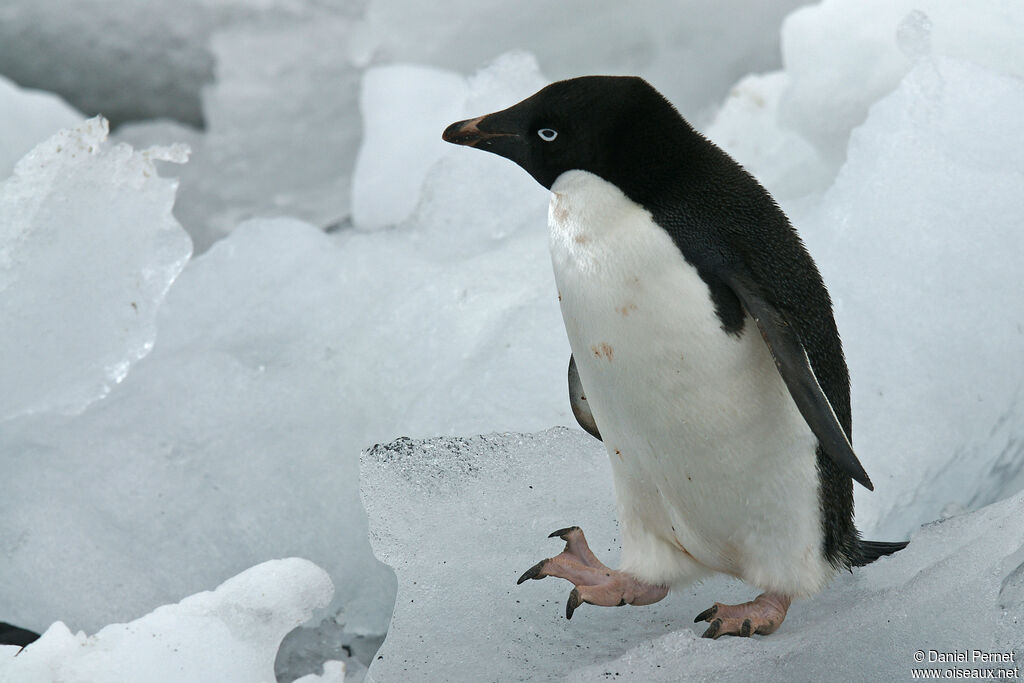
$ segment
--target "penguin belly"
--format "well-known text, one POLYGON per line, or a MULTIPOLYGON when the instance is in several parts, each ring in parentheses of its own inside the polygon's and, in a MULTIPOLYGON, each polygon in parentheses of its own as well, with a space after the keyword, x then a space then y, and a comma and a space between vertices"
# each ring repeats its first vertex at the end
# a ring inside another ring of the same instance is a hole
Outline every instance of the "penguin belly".
POLYGON ((836 570, 823 557, 823 537, 816 455, 817 440, 796 407, 753 320, 747 317, 740 335, 725 333, 704 281, 646 209, 629 199, 614 185, 587 171, 565 171, 553 184, 549 211, 550 249, 564 323, 588 402, 610 456, 623 544, 621 569, 653 585, 681 585, 710 572, 725 572, 766 590, 801 598, 822 589, 836 570))

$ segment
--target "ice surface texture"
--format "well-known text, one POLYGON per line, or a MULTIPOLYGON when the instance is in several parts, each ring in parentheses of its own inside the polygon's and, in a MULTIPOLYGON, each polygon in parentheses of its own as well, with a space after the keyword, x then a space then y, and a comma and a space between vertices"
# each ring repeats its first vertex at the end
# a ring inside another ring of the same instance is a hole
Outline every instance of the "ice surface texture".
POLYGON ((182 59, 191 63, 201 54, 196 37, 208 36, 216 80, 201 91, 206 134, 169 129, 166 121, 134 125, 125 138, 148 145, 193 136, 193 161, 181 171, 181 191, 174 213, 194 238, 197 254, 250 216, 293 216, 327 229, 354 223, 362 227, 393 225, 407 218, 420 196, 418 181, 440 154, 439 130, 451 122, 464 97, 459 79, 509 50, 534 50, 552 77, 597 73, 641 73, 659 84, 695 117, 704 115, 740 73, 776 66, 777 31, 771 30, 798 1, 688 0, 682 12, 677 1, 662 0, 639 8, 577 0, 552 5, 523 5, 510 14, 506 3, 493 0, 426 5, 408 0, 361 3, 267 0, 264 19, 257 21, 235 0, 220 11, 204 2, 173 8, 181 20, 208 21, 181 47, 182 59), (700 63, 700 78, 681 79, 677 76, 680 63, 700 63), (355 171, 364 120, 367 127, 355 171), (362 78, 362 117, 357 103, 362 78), (209 20, 219 29, 209 35, 209 20))
POLYGON ((792 213, 820 264, 836 303, 837 321, 845 342, 853 385, 854 443, 877 486, 875 494, 857 491, 858 518, 863 529, 882 536, 900 536, 937 517, 948 502, 975 508, 1024 489, 1024 378, 1016 359, 1024 357, 1024 304, 1020 297, 1024 282, 1019 256, 1024 250, 1020 219, 1024 212, 1024 132, 1019 123, 1024 107, 1024 81, 952 58, 928 58, 906 76, 897 90, 873 106, 866 122, 852 133, 846 165, 816 208, 792 213))
POLYGON ((706 133, 755 174, 780 199, 794 198, 827 188, 845 160, 850 131, 864 122, 872 105, 896 89, 906 74, 921 60, 936 55, 971 61, 981 67, 1018 78, 1024 76, 1024 44, 1017 38, 1024 21, 1024 4, 1005 0, 982 0, 970 3, 947 0, 826 0, 796 10, 785 19, 782 31, 783 70, 768 74, 747 76, 735 86, 706 133))
POLYGON ((0 18, 0 71, 22 84, 57 92, 83 112, 105 114, 116 123, 134 119, 167 117, 195 125, 201 124, 200 89, 212 79, 215 58, 209 46, 211 36, 222 30, 244 25, 282 23, 298 19, 305 21, 324 14, 342 16, 362 13, 365 0, 324 3, 316 0, 148 0, 142 4, 133 0, 80 0, 71 7, 61 0, 5 0, 0 18))
POLYGON ((270 221, 251 225, 189 265, 171 291, 159 315, 160 336, 153 353, 105 399, 74 418, 43 416, 10 422, 0 435, 0 451, 6 455, 5 497, 0 498, 0 518, 5 529, 0 583, 19 588, 4 595, 5 619, 42 628, 57 617, 76 628, 94 629, 185 596, 263 560, 288 555, 305 556, 339 579, 335 610, 343 603, 350 627, 380 634, 386 627, 391 589, 388 571, 373 561, 365 535, 365 518, 358 503, 356 455, 364 433, 348 429, 361 415, 351 409, 339 370, 346 355, 339 345, 348 324, 344 318, 324 313, 345 296, 345 272, 327 235, 298 221, 270 221))
POLYGON ((501 434, 462 439, 400 440, 368 450, 362 455, 362 494, 370 519, 370 538, 378 556, 396 569, 400 586, 391 629, 368 674, 368 680, 604 680, 621 675, 621 680, 773 680, 777 678, 889 680, 908 676, 915 650, 972 648, 1023 653, 1019 636, 1024 614, 1019 565, 1024 561, 1024 497, 1017 496, 978 511, 926 527, 897 555, 840 577, 820 596, 794 604, 784 625, 769 638, 704 640, 691 618, 714 602, 736 602, 752 598, 755 590, 719 576, 649 607, 606 608, 583 605, 568 623, 562 615, 570 584, 551 578, 515 586, 516 577, 540 559, 560 553, 563 542, 545 537, 557 528, 580 524, 601 560, 614 567, 618 550, 610 469, 603 446, 579 430, 560 428, 537 434, 501 434))
MULTIPOLYGON (((675 79, 678 98, 694 109, 710 107, 741 74, 777 65, 778 25, 787 12, 800 5, 800 0, 686 0, 659 0, 640 7, 576 0, 555 5, 523 4, 510 11, 508 3, 495 0, 424 3, 413 0, 171 0, 79 0, 72 11, 60 0, 6 0, 0 18, 0 71, 22 84, 57 92, 82 111, 105 114, 116 122, 165 116, 195 125, 202 122, 200 89, 214 78, 215 64, 224 56, 210 49, 210 39, 220 32, 303 23, 312 31, 305 40, 283 46, 287 52, 339 59, 349 52, 362 67, 368 63, 419 62, 467 72, 513 47, 535 51, 555 78, 610 71, 676 75, 681 65, 699 64, 701 78, 675 79), (340 19, 359 20, 359 34, 353 37, 317 32, 317 24, 340 19)), ((324 83, 323 100, 330 111, 330 83, 324 83)), ((274 56, 253 54, 257 61, 274 56)))
MULTIPOLYGON (((520 574, 543 558, 557 555, 565 543, 547 537, 553 530, 579 524, 585 531, 593 551, 610 566, 617 565, 618 543, 610 467, 603 445, 578 429, 557 428, 536 434, 508 434, 415 441, 403 439, 365 451, 361 459, 362 497, 370 519, 370 538, 377 556, 395 569, 400 585, 390 631, 368 674, 368 680, 551 680, 583 665, 610 660, 633 645, 671 632, 710 604, 708 593, 697 600, 688 590, 647 608, 600 608, 583 605, 568 624, 563 608, 572 586, 555 578, 515 585, 520 574)), ((736 582, 714 580, 716 600, 743 599, 750 592, 736 582)))
POLYGON ((3 124, 0 128, 0 181, 6 179, 13 171, 15 163, 38 143, 50 137, 58 130, 73 127, 85 118, 53 93, 23 89, 0 75, 0 120, 3 124))
MULTIPOLYGON (((741 73, 773 65, 774 21, 794 3, 653 3, 643 8, 575 1, 509 13, 507 1, 433 5, 389 0, 339 5, 291 0, 174 3, 173 21, 158 3, 80 3, 91 13, 68 13, 66 3, 14 1, 0 9, 0 61, 14 52, 41 56, 30 65, 93 89, 78 65, 83 43, 101 43, 101 79, 169 114, 164 94, 195 109, 198 85, 215 66, 217 81, 204 93, 207 132, 159 121, 123 133, 128 140, 190 143, 196 151, 184 175, 176 213, 207 253, 187 266, 161 306, 156 285, 187 254, 140 246, 166 225, 174 185, 148 176, 144 155, 97 143, 98 129, 46 153, 4 187, 3 254, 52 256, 45 279, 13 260, 0 263, 0 276, 27 317, 2 310, 16 352, 0 355, 4 388, 26 372, 24 335, 31 335, 37 372, 25 391, 5 391, 0 547, 1 618, 40 630, 57 619, 92 632, 205 588, 268 558, 302 554, 322 566, 339 585, 327 614, 339 622, 300 638, 337 645, 346 629, 372 637, 386 629, 394 589, 389 571, 373 560, 357 495, 356 453, 368 444, 406 436, 536 430, 571 421, 563 385, 567 355, 546 246, 546 192, 511 163, 462 149, 443 149, 436 136, 449 121, 503 108, 559 77, 597 71, 644 74, 699 125, 709 102, 741 73), (522 52, 506 56, 468 80, 461 77, 509 46, 533 49, 545 70, 522 52), (57 12, 74 22, 65 41, 51 39, 45 16, 57 12), (98 321, 114 340, 103 345, 79 329, 83 320, 98 321), (155 67, 145 51, 113 59, 144 40, 168 60, 155 67), (87 353, 52 347, 64 332, 89 344, 87 353), (63 364, 90 374, 44 381, 63 364), (16 251, 8 232, 37 225, 16 251), (152 352, 115 383, 153 340, 154 318, 159 332, 152 352), (242 220, 256 214, 293 214, 305 220, 242 220), (112 31, 110 12, 135 25, 112 31), (53 54, 18 47, 52 44, 53 54)), ((1020 2, 830 0, 796 13, 784 28, 785 69, 741 81, 710 132, 778 194, 818 260, 833 295, 853 374, 855 443, 878 491, 858 498, 858 521, 874 538, 897 539, 931 519, 1008 497, 1024 485, 1019 329, 1021 177, 1020 2)), ((830 642, 879 644, 885 619, 901 620, 896 635, 929 632, 914 610, 940 623, 934 633, 956 635, 961 623, 929 601, 963 586, 984 648, 999 645, 1004 623, 992 604, 1020 619, 1022 558, 1004 559, 1021 544, 1012 523, 1019 499, 928 529, 905 554, 839 580, 831 592, 794 608, 783 629, 769 640, 721 642, 706 650, 686 621, 714 600, 748 600, 753 591, 719 579, 648 609, 580 609, 569 627, 561 615, 569 585, 552 579, 513 587, 518 574, 562 545, 545 534, 581 522, 609 565, 617 558, 610 476, 600 445, 560 430, 544 435, 396 446, 372 496, 374 543, 396 566, 402 583, 393 636, 374 668, 379 681, 431 675, 436 661, 455 661, 439 677, 458 678, 464 664, 483 678, 561 676, 565 662, 600 665, 643 643, 660 659, 673 648, 716 661, 723 650, 760 673, 765 651, 819 672, 798 646, 820 654, 830 642), (856 622, 835 624, 832 613, 856 615, 856 622)), ((73 116, 52 100, 38 111, 20 93, 5 99, 34 118, 73 116)), ((875 648, 901 663, 913 653, 875 648)))
MULTIPOLYGON (((569 346, 558 333, 560 318, 546 249, 544 191, 512 166, 483 175, 481 155, 465 155, 453 147, 426 176, 428 186, 447 177, 475 179, 475 187, 459 188, 466 201, 504 194, 536 197, 476 221, 477 210, 440 192, 426 194, 407 224, 384 232, 344 231, 330 235, 295 219, 250 220, 186 267, 160 309, 155 348, 106 399, 71 417, 43 415, 10 421, 0 435, 6 470, 5 496, 0 498, 0 582, 19 588, 3 595, 4 619, 41 630, 58 618, 76 628, 95 629, 169 603, 263 560, 284 555, 304 556, 326 569, 339 585, 331 610, 352 633, 383 634, 392 610, 393 577, 371 554, 358 495, 357 455, 363 446, 401 434, 476 433, 492 428, 538 429, 572 420, 562 386, 569 346)), ((491 106, 501 99, 524 96, 543 83, 532 59, 505 59, 472 82, 466 107, 491 106)))
MULTIPOLYGON (((214 590, 193 595, 176 604, 164 606, 132 622, 106 626, 93 635, 73 634, 63 622, 55 622, 37 641, 19 652, 15 646, 0 646, 0 680, 22 683, 48 683, 59 680, 68 683, 120 683, 127 680, 154 683, 192 681, 245 681, 255 683, 275 683, 274 655, 284 635, 330 601, 333 588, 327 573, 307 560, 293 558, 265 562, 226 581, 214 590)), ((340 683, 344 678, 344 666, 335 661, 322 678, 308 679, 340 683)))
POLYGON ((188 151, 183 148, 155 148, 136 153, 128 145, 106 145, 107 122, 99 117, 54 135, 20 161, 11 177, 0 184, 0 314, 5 332, 0 337, 0 420, 41 411, 79 411, 124 378, 130 366, 150 350, 155 336, 154 322, 158 306, 191 254, 191 241, 171 214, 176 183, 156 176, 153 159, 185 161, 188 151))

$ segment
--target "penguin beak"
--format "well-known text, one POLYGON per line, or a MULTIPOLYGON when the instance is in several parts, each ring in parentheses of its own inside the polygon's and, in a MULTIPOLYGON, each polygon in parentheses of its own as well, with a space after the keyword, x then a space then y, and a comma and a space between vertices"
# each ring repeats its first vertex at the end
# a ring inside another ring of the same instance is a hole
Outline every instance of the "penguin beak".
POLYGON ((443 133, 442 139, 450 143, 472 147, 488 148, 496 141, 501 138, 510 138, 519 137, 517 133, 484 129, 492 127, 491 114, 450 124, 443 133))
POLYGON ((447 142, 470 147, 491 153, 508 159, 519 165, 536 178, 533 169, 532 153, 525 134, 527 127, 525 120, 530 110, 521 103, 504 110, 451 124, 444 131, 442 137, 447 142))

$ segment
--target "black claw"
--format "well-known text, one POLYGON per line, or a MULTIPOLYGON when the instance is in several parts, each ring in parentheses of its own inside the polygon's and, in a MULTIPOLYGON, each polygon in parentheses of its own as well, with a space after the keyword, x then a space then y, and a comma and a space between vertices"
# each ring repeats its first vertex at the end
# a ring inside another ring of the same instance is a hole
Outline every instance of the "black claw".
POLYGON ((719 632, 721 628, 722 624, 722 619, 714 619, 708 628, 702 635, 703 638, 715 639, 719 636, 719 632))
POLYGON ((717 611, 717 605, 713 605, 712 607, 705 610, 699 614, 694 618, 694 623, 698 623, 702 621, 708 621, 717 611))
POLYGON ((749 619, 745 619, 741 626, 739 633, 740 637, 750 637, 753 629, 751 620, 749 619))
POLYGON ((570 526, 572 527, 563 528, 555 531, 549 534, 548 538, 553 538, 558 537, 564 539, 566 535, 570 532, 580 528, 577 526, 570 526))
POLYGON ((571 592, 567 601, 566 608, 566 616, 567 620, 571 620, 574 612, 582 603, 583 601, 577 588, 574 588, 571 592))
POLYGON ((527 580, 534 579, 541 579, 546 577, 538 576, 539 575, 548 559, 544 559, 533 566, 521 575, 517 582, 518 586, 527 580))

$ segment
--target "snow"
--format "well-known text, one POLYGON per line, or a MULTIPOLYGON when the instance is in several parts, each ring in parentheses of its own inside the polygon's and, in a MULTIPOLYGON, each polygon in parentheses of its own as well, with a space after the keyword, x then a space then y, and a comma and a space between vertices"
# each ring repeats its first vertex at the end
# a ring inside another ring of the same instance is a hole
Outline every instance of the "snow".
POLYGON ((0 185, 0 314, 6 331, 0 339, 0 384, 7 389, 0 398, 0 421, 19 415, 50 411, 75 412, 109 392, 126 375, 131 365, 148 353, 155 337, 154 320, 161 300, 191 254, 191 242, 171 214, 176 183, 157 177, 153 160, 184 162, 188 155, 185 148, 152 148, 138 153, 125 145, 106 145, 107 121, 98 117, 57 134, 35 148, 17 164, 12 176, 0 185))
MULTIPOLYGON (((292 558, 265 562, 221 583, 214 591, 198 593, 172 605, 165 605, 132 622, 107 625, 92 636, 73 632, 62 622, 55 622, 39 639, 22 650, 13 646, 0 646, 0 680, 24 683, 46 683, 54 681, 102 683, 120 681, 244 681, 274 683, 274 654, 284 635, 330 601, 333 586, 325 571, 305 559, 292 558)), ((344 665, 335 661, 321 678, 305 679, 340 682, 344 679, 344 665)))

